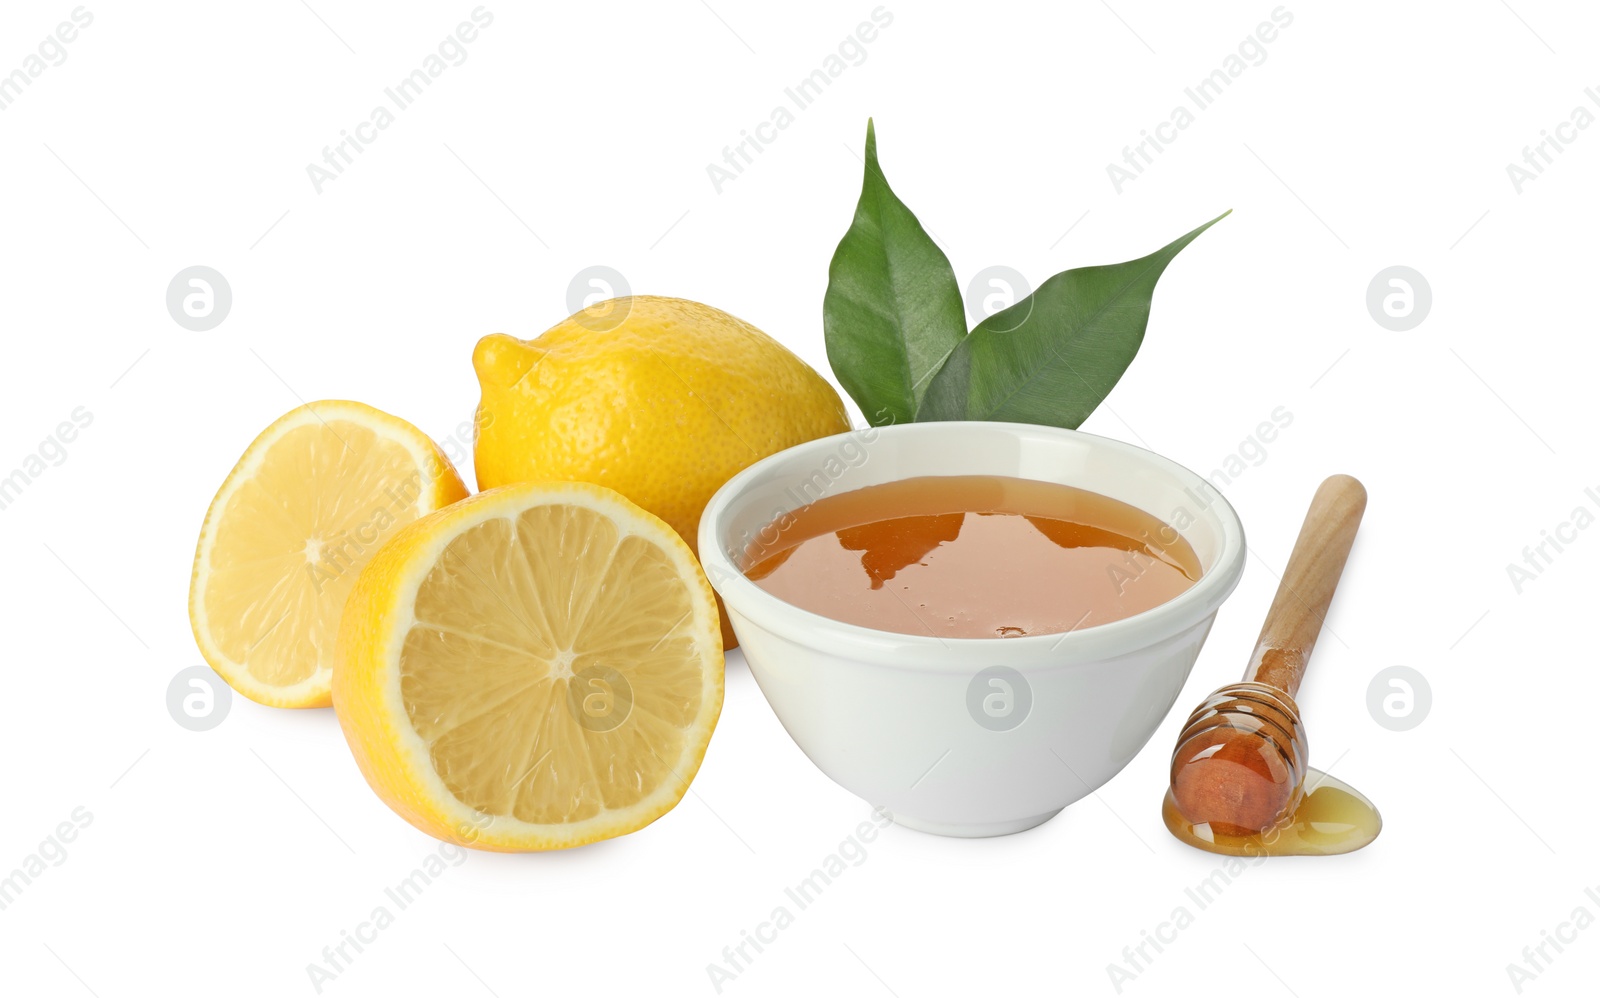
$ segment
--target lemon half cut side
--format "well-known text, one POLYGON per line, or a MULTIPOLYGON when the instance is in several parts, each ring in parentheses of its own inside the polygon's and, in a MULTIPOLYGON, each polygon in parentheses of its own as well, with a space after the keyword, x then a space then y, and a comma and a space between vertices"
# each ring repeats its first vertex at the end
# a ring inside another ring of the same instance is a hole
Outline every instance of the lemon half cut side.
POLYGON ((712 591, 690 549, 668 525, 612 490, 582 482, 514 484, 479 494, 406 527, 366 566, 349 597, 340 630, 333 688, 335 710, 359 768, 379 797, 414 826, 440 839, 489 850, 520 851, 566 848, 635 831, 669 811, 682 798, 704 755, 724 697, 720 624, 712 591))
POLYGON ((251 443, 213 498, 199 535, 191 581, 189 608, 194 635, 203 657, 236 691, 262 704, 284 707, 328 707, 334 648, 343 604, 360 571, 385 540, 416 519, 467 496, 466 488, 447 458, 426 434, 406 421, 357 402, 330 400, 299 406, 274 422, 251 443))

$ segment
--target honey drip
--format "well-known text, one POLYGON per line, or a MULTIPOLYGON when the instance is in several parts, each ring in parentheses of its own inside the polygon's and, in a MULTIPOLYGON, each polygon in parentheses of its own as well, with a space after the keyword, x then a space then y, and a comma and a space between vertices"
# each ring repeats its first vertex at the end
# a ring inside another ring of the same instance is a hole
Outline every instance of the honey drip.
POLYGON ((1289 815, 1262 832, 1250 835, 1223 834, 1212 829, 1209 823, 1197 825, 1189 823, 1178 810, 1170 790, 1165 795, 1162 812, 1167 829, 1180 841, 1208 852, 1237 856, 1336 855, 1355 851, 1371 843, 1381 831, 1382 819, 1373 804, 1360 792, 1336 778, 1313 768, 1307 771, 1303 793, 1289 815))

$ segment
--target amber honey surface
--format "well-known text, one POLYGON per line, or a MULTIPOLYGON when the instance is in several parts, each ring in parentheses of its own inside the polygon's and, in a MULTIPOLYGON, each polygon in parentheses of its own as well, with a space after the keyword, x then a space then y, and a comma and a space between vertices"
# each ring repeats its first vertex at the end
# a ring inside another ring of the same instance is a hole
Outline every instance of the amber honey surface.
POLYGON ((761 531, 745 557, 746 575, 765 589, 795 606, 838 620, 881 630, 946 638, 1001 638, 1066 632, 1118 620, 1163 604, 1191 586, 1202 574, 1198 557, 1176 530, 1149 513, 1097 493, 1059 484, 999 476, 915 477, 827 497, 778 518, 761 531))

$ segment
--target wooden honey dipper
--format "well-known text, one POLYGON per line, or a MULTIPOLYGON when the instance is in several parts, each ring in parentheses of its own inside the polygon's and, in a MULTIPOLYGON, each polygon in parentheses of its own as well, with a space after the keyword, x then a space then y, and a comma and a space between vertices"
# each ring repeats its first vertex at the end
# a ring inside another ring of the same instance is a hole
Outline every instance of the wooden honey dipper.
POLYGON ((1220 688, 1194 711, 1180 734, 1171 762, 1171 797, 1184 820, 1229 835, 1252 835, 1268 829, 1293 811, 1303 795, 1308 753, 1305 729, 1294 701, 1367 504, 1365 488, 1353 476, 1335 475, 1324 480, 1313 498, 1242 682, 1220 688))

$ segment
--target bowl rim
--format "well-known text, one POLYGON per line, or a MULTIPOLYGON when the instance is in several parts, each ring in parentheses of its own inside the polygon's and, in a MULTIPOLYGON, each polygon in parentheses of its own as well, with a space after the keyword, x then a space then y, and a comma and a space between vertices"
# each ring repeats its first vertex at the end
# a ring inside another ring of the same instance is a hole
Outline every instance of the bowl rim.
POLYGON ((1160 643, 1211 617, 1239 583, 1247 550, 1242 523, 1220 490, 1187 467, 1147 449, 1097 434, 1039 424, 971 420, 910 423, 853 429, 787 448, 754 462, 728 480, 709 500, 698 526, 698 554, 711 583, 724 602, 765 629, 810 648, 922 670, 941 665, 968 667, 977 662, 1017 665, 1089 664, 1160 643), (1118 620, 1077 630, 1008 638, 960 638, 886 631, 841 621, 791 604, 756 584, 735 564, 722 543, 722 522, 750 487, 779 467, 837 447, 842 438, 870 433, 878 435, 869 445, 877 449, 892 440, 956 432, 997 434, 1011 439, 1068 438, 1129 458, 1173 479, 1175 484, 1211 499, 1196 518, 1211 519, 1222 541, 1214 563, 1194 585, 1165 603, 1118 620))

